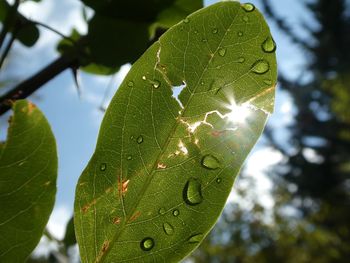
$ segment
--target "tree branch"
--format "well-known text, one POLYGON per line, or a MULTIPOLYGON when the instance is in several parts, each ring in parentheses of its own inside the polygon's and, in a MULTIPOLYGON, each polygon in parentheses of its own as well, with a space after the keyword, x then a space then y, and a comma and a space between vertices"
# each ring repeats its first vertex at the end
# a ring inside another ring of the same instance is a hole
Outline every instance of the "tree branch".
POLYGON ((79 66, 77 57, 63 55, 57 59, 40 71, 18 85, 7 93, 0 97, 0 115, 4 114, 8 110, 11 108, 13 101, 26 98, 46 83, 65 70, 65 69, 79 66))
MULTIPOLYGON (((20 3, 20 0, 16 0, 13 6, 9 7, 9 9, 7 12, 5 20, 3 22, 3 26, 2 30, 0 34, 0 50, 2 46, 6 36, 12 27, 15 20, 16 20, 17 10, 20 3)), ((4 5, 8 5, 7 3, 4 5)))

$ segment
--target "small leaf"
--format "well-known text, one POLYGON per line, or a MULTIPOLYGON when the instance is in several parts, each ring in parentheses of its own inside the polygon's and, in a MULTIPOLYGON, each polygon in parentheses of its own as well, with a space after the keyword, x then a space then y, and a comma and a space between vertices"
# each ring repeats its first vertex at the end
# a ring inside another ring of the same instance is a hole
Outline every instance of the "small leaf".
POLYGON ((151 46, 133 66, 107 109, 101 128, 95 152, 80 178, 77 186, 75 204, 75 226, 82 262, 178 262, 199 245, 216 221, 222 210, 237 175, 246 157, 261 134, 268 116, 273 110, 277 70, 275 52, 264 52, 262 45, 271 34, 265 21, 257 9, 247 11, 238 2, 226 1, 211 6, 194 13, 167 31, 156 43, 151 46), (178 87, 182 89, 178 97, 172 94, 178 87))
MULTIPOLYGON (((37 41, 39 38, 40 34, 39 30, 36 25, 31 22, 18 12, 16 12, 13 20, 13 24, 12 22, 10 28, 11 33, 16 32, 16 39, 20 41, 24 46, 30 47, 34 45, 37 41)), ((0 1, 0 22, 4 22, 7 16, 13 12, 11 12, 12 6, 10 5, 5 1, 0 1)))
MULTIPOLYGON (((101 15, 123 20, 137 21, 141 21, 145 22, 154 20, 155 17, 163 10, 167 8, 175 2, 175 0, 150 0, 146 1, 142 0, 124 1, 116 0, 101 0, 97 1, 95 0, 82 0, 82 2, 89 6, 101 15)), ((193 0, 186 0, 191 1, 193 0)))
POLYGON ((173 4, 159 13, 153 27, 156 27, 169 28, 177 23, 193 12, 203 7, 203 1, 201 0, 176 0, 173 4))
POLYGON ((14 114, 11 118, 7 141, 2 147, 0 154, 0 205, 1 209, 0 218, 0 262, 24 262, 27 257, 35 247, 39 241, 48 220, 54 204, 56 189, 57 167, 57 156, 55 140, 49 125, 46 119, 36 106, 24 100, 20 100, 15 103, 13 107, 14 114))
POLYGON ((134 62, 147 48, 149 44, 149 34, 148 30, 149 26, 148 22, 125 20, 103 16, 96 14, 89 23, 89 31, 87 36, 89 49, 94 63, 100 64, 107 67, 119 67, 124 64, 130 62, 134 62))
POLYGON ((74 227, 74 218, 72 217, 67 224, 66 229, 65 235, 63 241, 64 244, 66 248, 75 244, 76 242, 75 232, 74 227))
POLYGON ((30 47, 34 45, 36 43, 40 36, 39 29, 32 23, 27 23, 29 24, 22 25, 19 31, 16 35, 16 38, 24 45, 28 47, 30 47))

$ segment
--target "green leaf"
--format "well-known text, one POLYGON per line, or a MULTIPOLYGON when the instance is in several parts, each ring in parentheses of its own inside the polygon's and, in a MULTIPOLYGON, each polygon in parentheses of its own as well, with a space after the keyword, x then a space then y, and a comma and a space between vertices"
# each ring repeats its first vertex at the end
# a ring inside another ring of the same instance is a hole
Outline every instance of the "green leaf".
POLYGON ((37 41, 39 39, 40 35, 39 29, 37 28, 35 24, 31 23, 27 23, 27 24, 22 25, 19 31, 16 35, 16 38, 24 45, 28 47, 30 47, 34 45, 37 41))
MULTIPOLYGON (((100 1, 92 0, 82 0, 83 3, 89 6, 101 15, 115 18, 123 20, 141 21, 145 22, 148 21, 152 21, 158 14, 158 13, 167 8, 175 2, 175 0, 135 0, 131 1, 109 0, 98 0, 100 1)), ((193 0, 186 0, 189 1, 193 0)))
POLYGON ((0 153, 0 205, 1 209, 0 218, 0 262, 24 262, 27 257, 35 247, 39 241, 48 220, 54 204, 56 189, 57 167, 57 156, 55 140, 49 125, 46 119, 36 106, 24 100, 20 100, 15 103, 13 107, 14 115, 11 117, 7 140, 0 153))
POLYGON ((109 67, 119 67, 124 64, 130 62, 134 62, 147 48, 149 44, 149 23, 128 20, 124 20, 103 16, 96 14, 90 22, 89 27, 88 39, 90 52, 94 62, 109 67))
MULTIPOLYGON (((190 0, 192 1, 185 0, 176 0, 173 5, 159 13, 155 23, 152 26, 152 28, 160 27, 165 28, 169 28, 177 23, 193 12, 203 7, 202 1, 203 2, 202 0, 190 0)), ((151 34, 155 33, 151 31, 151 34)))
MULTIPOLYGON (((36 43, 40 36, 40 34, 39 30, 36 25, 28 20, 22 15, 18 12, 17 12, 13 15, 15 15, 13 22, 14 28, 11 24, 10 31, 13 32, 11 33, 16 32, 16 39, 20 41, 24 46, 30 47, 34 45, 36 43)), ((7 16, 12 13, 11 10, 12 7, 5 1, 1 1, 0 4, 0 22, 4 22, 7 16)))
POLYGON ((177 262, 195 249, 210 230, 220 214, 242 164, 262 132, 267 118, 273 109, 277 70, 275 55, 275 45, 262 15, 250 6, 228 1, 219 3, 198 11, 170 29, 135 63, 110 104, 103 120, 95 152, 80 178, 77 186, 75 204, 75 226, 82 262, 177 262), (185 84, 178 98, 181 104, 172 96, 173 88, 185 84))
POLYGON ((73 217, 72 217, 67 224, 66 229, 65 235, 63 241, 63 242, 66 248, 67 247, 74 245, 76 242, 75 232, 74 227, 74 221, 73 217))

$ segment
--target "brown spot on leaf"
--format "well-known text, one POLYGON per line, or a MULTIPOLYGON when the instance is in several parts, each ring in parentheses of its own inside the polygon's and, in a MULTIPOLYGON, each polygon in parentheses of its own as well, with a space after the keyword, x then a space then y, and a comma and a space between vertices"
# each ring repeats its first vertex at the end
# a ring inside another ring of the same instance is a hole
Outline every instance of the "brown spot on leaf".
POLYGON ((113 224, 117 224, 116 225, 120 224, 121 220, 121 218, 120 217, 116 217, 114 218, 113 219, 113 224))
POLYGON ((109 241, 107 240, 105 240, 102 246, 101 252, 104 253, 108 250, 109 246, 109 241))
POLYGON ((118 192, 119 196, 125 195, 128 190, 128 185, 130 181, 131 180, 123 180, 121 183, 119 179, 118 178, 118 192))
POLYGON ((29 102, 28 105, 28 114, 31 114, 32 112, 36 107, 33 103, 29 102))
POLYGON ((223 135, 226 131, 220 131, 216 130, 212 132, 211 131, 211 135, 214 137, 219 137, 223 135))
POLYGON ((89 209, 90 207, 96 204, 96 199, 93 200, 93 201, 83 206, 83 208, 81 209, 83 213, 86 213, 89 209))
POLYGON ((140 211, 136 211, 129 219, 128 222, 132 222, 136 220, 141 214, 141 212, 140 211))

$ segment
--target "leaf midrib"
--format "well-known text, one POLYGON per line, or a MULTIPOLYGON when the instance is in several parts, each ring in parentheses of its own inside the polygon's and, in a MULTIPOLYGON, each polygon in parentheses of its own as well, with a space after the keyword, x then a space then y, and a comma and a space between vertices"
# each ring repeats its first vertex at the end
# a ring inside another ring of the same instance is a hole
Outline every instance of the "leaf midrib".
MULTIPOLYGON (((176 129, 177 129, 180 122, 176 121, 173 126, 166 141, 162 150, 159 154, 155 161, 150 173, 149 179, 145 182, 143 187, 140 192, 139 197, 135 203, 134 207, 130 211, 130 217, 134 215, 135 210, 139 204, 144 194, 147 189, 153 178, 153 174, 156 170, 157 165, 159 161, 163 155, 168 146, 170 142, 171 134, 175 133, 176 129)), ((198 80, 194 88, 193 92, 190 93, 190 96, 184 108, 184 109, 178 117, 180 118, 184 116, 193 97, 196 93, 195 92, 199 86, 199 84, 203 76, 207 71, 209 66, 219 49, 228 32, 228 29, 231 28, 240 12, 238 10, 229 27, 225 31, 225 33, 222 38, 215 51, 213 56, 209 59, 207 64, 201 75, 198 80)), ((130 218, 128 220, 124 220, 120 227, 120 231, 116 231, 109 243, 109 248, 99 259, 96 254, 95 263, 103 262, 104 258, 108 255, 117 239, 124 231, 128 225, 126 224, 130 218)), ((161 44, 158 39, 159 48, 161 48, 161 44)), ((186 57, 186 51, 184 54, 184 61, 186 57)), ((165 73, 161 71, 158 71, 163 75, 165 73)), ((124 130, 124 124, 123 127, 124 130)))

